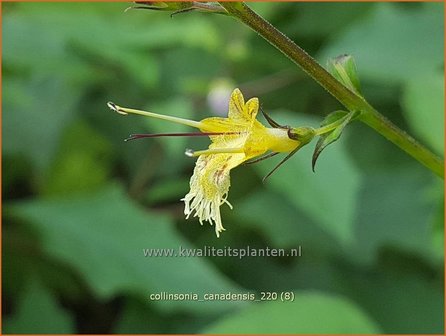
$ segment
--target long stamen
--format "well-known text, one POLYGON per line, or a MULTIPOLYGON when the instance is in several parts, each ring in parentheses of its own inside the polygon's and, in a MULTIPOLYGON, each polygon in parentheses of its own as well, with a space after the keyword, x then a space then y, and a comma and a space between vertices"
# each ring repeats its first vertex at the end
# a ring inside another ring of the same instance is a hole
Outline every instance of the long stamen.
POLYGON ((144 138, 168 137, 195 136, 207 136, 228 135, 237 135, 242 133, 240 132, 192 132, 188 133, 167 133, 145 134, 132 134, 127 138, 124 140, 127 141, 134 140, 144 138))
POLYGON ((155 118, 173 122, 197 128, 203 128, 203 123, 195 121, 171 116, 163 115, 145 111, 121 107, 111 102, 108 102, 107 105, 110 109, 122 115, 133 114, 141 115, 155 118))
POLYGON ((185 150, 185 155, 190 157, 194 157, 202 155, 219 154, 241 153, 243 153, 245 149, 241 148, 223 148, 219 149, 211 149, 196 151, 189 149, 185 150))

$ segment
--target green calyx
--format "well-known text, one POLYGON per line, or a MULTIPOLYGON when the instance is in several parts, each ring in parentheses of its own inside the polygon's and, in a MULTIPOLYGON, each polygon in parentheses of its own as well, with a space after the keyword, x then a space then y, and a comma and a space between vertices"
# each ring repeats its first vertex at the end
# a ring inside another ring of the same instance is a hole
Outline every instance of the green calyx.
POLYGON ((303 126, 305 127, 291 128, 288 131, 288 136, 289 138, 300 142, 302 146, 310 142, 315 136, 317 134, 314 128, 310 127, 307 127, 303 126))

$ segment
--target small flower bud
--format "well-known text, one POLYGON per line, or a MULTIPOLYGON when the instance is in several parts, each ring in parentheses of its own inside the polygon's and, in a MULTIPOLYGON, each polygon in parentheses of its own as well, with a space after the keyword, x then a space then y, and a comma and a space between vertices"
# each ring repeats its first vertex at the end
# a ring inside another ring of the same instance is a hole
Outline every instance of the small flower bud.
POLYGON ((144 9, 160 10, 167 11, 176 11, 181 10, 185 8, 191 7, 194 3, 186 1, 182 2, 173 2, 175 1, 170 2, 166 2, 144 1, 135 1, 136 6, 133 8, 144 9))
POLYGON ((338 80, 346 86, 355 93, 360 94, 360 84, 354 59, 351 55, 345 54, 329 60, 328 65, 328 69, 331 74, 338 80))
POLYGON ((175 14, 196 10, 203 12, 210 12, 222 14, 227 14, 225 9, 219 5, 211 2, 184 1, 167 1, 163 2, 143 1, 135 1, 136 5, 128 8, 129 9, 146 9, 166 11, 172 11, 171 17, 175 14))

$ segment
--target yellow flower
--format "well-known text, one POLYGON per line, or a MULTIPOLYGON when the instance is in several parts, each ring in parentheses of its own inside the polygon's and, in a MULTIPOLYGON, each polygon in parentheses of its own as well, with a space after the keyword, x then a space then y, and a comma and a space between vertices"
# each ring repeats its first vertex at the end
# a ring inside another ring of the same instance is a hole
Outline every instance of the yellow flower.
MULTIPOLYGON (((302 141, 297 137, 293 137, 294 133, 290 133, 291 128, 283 127, 268 128, 263 125, 256 119, 259 108, 258 98, 252 98, 245 103, 244 98, 239 89, 235 89, 230 97, 228 118, 213 117, 204 119, 200 122, 120 107, 112 103, 107 104, 111 109, 122 114, 134 113, 180 123, 197 128, 205 135, 209 136, 212 142, 208 149, 199 151, 186 150, 186 155, 193 157, 199 156, 190 183, 190 191, 182 200, 186 203, 184 212, 187 219, 192 215, 198 218, 201 224, 206 221, 215 226, 216 235, 219 237, 220 232, 224 230, 220 213, 220 206, 225 203, 232 209, 231 205, 227 199, 230 186, 230 170, 247 161, 270 151, 269 157, 280 152, 291 152, 286 159, 308 141, 302 141)), ((158 133, 154 135, 134 135, 130 139, 145 137, 161 136, 158 133)), ((198 135, 197 133, 177 134, 170 134, 166 135, 198 135)))

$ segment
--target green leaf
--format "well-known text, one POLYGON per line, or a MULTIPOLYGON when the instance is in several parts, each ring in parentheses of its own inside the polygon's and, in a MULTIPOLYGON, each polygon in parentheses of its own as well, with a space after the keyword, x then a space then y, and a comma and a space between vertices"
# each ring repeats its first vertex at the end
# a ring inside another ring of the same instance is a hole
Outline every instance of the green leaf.
POLYGON ((416 10, 391 3, 378 3, 368 16, 347 27, 338 37, 326 45, 318 56, 318 59, 324 62, 333 56, 347 53, 354 56, 361 71, 361 78, 372 81, 397 84, 427 71, 440 68, 443 63, 443 4, 437 3, 426 3, 419 6, 416 10))
POLYGON ((87 124, 83 122, 78 122, 70 126, 63 135, 60 146, 46 177, 46 182, 43 187, 43 192, 47 195, 59 195, 97 190, 105 184, 111 172, 112 158, 112 146, 108 141, 87 124))
POLYGON ((195 334, 201 329, 215 319, 215 315, 201 314, 162 314, 143 302, 127 297, 122 306, 121 312, 113 328, 113 334, 179 334, 183 335, 188 334, 195 334))
POLYGON ((444 187, 442 183, 437 183, 436 188, 439 195, 437 198, 437 204, 432 217, 432 228, 433 232, 432 243, 434 253, 438 259, 444 261, 445 241, 444 243, 445 235, 444 218, 445 208, 444 191, 444 187))
MULTIPOLYGON (((121 293, 128 292, 134 293, 139 297, 148 300, 147 295, 164 291, 170 293, 195 293, 200 294, 218 292, 236 292, 241 289, 224 277, 205 258, 159 257, 144 257, 143 248, 170 248, 178 251, 179 247, 190 248, 190 244, 177 233, 168 217, 142 210, 130 202, 119 188, 114 187, 89 196, 73 198, 61 198, 49 200, 38 200, 20 203, 13 206, 15 213, 32 223, 42 236, 42 246, 49 255, 73 267, 86 281, 95 293, 104 300, 121 293)), ((178 309, 211 312, 221 311, 244 304, 239 302, 150 301, 163 309, 178 309)), ((190 225, 200 225, 191 221, 190 225)))
POLYGON ((357 271, 347 273, 343 272, 345 289, 351 299, 360 304, 381 327, 384 334, 444 334, 444 288, 442 278, 443 271, 438 269, 438 281, 434 281, 430 271, 423 274, 422 270, 426 266, 421 266, 416 258, 407 257, 395 260, 389 264, 390 255, 384 255, 386 267, 381 267, 372 271, 368 270, 362 273, 357 271))
POLYGON ((439 200, 438 198, 432 199, 428 192, 431 188, 432 176, 420 166, 409 168, 396 168, 392 171, 379 171, 368 174, 358 196, 358 202, 362 205, 358 208, 355 225, 355 249, 352 255, 357 259, 371 263, 375 261, 383 248, 390 246, 405 251, 410 251, 422 257, 433 264, 438 261, 436 247, 432 243, 434 232, 432 225, 432 218, 435 214, 436 204, 439 200))
POLYGON ((167 202, 171 202, 172 200, 176 200, 181 199, 189 188, 189 177, 184 177, 182 178, 178 177, 176 178, 167 178, 160 181, 157 181, 153 184, 145 195, 144 200, 149 204, 153 204, 167 202))
POLYGON ((352 119, 357 113, 353 112, 348 113, 343 111, 335 111, 326 117, 321 124, 321 126, 326 126, 331 124, 337 121, 342 119, 342 123, 334 129, 332 131, 322 134, 319 139, 314 150, 312 160, 312 167, 313 173, 315 170, 315 165, 318 158, 322 151, 329 145, 333 143, 339 139, 345 127, 352 119))
POLYGON ((132 298, 127 298, 123 305, 121 312, 115 324, 113 332, 115 334, 160 334, 166 331, 165 321, 161 318, 159 313, 153 310, 150 306, 132 298))
POLYGON ((237 207, 232 215, 239 219, 240 225, 244 227, 252 228, 263 233, 266 239, 272 243, 271 247, 295 247, 300 244, 305 244, 304 248, 309 247, 312 251, 319 250, 324 250, 328 251, 334 247, 336 242, 331 235, 326 232, 307 217, 302 211, 298 209, 287 199, 282 197, 279 193, 265 190, 258 190, 245 196, 243 200, 237 203, 237 207))
MULTIPOLYGON (((270 177, 266 184, 267 187, 286 197, 297 207, 328 233, 332 234, 341 244, 348 244, 353 237, 353 224, 357 202, 357 195, 360 185, 360 177, 359 173, 346 152, 344 144, 341 142, 319 160, 318 172, 314 174, 311 170, 311 148, 307 146, 303 148, 270 177)), ((284 124, 295 125, 313 125, 318 121, 314 118, 299 116, 295 113, 276 117, 277 113, 273 116, 284 124)), ((276 163, 275 159, 268 159, 253 166, 263 175, 267 174, 276 163)))
POLYGON ((59 78, 44 78, 27 80, 23 79, 11 81, 8 77, 4 81, 3 151, 8 154, 20 154, 31 160, 40 172, 45 171, 53 158, 57 149, 57 144, 62 134, 65 124, 72 119, 74 112, 74 107, 79 97, 77 92, 72 92, 73 87, 59 78))
POLYGON ((297 37, 315 41, 319 39, 325 39, 329 36, 336 36, 354 22, 362 21, 367 14, 377 4, 373 2, 326 2, 322 3, 318 2, 301 2, 297 5, 292 2, 285 2, 274 6, 279 13, 286 13, 288 20, 280 21, 280 30, 286 33, 290 38, 297 37))
POLYGON ((18 303, 17 310, 14 315, 5 319, 2 332, 9 334, 70 334, 74 332, 74 319, 65 312, 58 304, 54 296, 36 280, 32 278, 28 286, 23 293, 18 303))
POLYGON ((439 154, 444 154, 444 148, 444 77, 442 73, 429 73, 416 77, 411 78, 407 83, 405 87, 402 102, 408 121, 415 134, 425 141, 439 154))
POLYGON ((214 325, 206 329, 203 333, 210 334, 278 334, 283 333, 302 334, 356 334, 379 333, 379 328, 360 308, 350 301, 342 297, 314 292, 296 292, 294 302, 283 302, 279 301, 256 304, 219 321, 214 325))
MULTIPOLYGON (((164 13, 157 13, 142 11, 132 11, 124 13, 129 4, 106 4, 90 3, 79 6, 73 3, 55 4, 43 4, 39 5, 22 3, 19 11, 10 11, 4 23, 8 45, 14 46, 7 53, 8 59, 12 60, 16 51, 20 55, 26 57, 28 63, 31 58, 27 53, 39 47, 38 41, 44 40, 49 48, 48 52, 62 52, 72 41, 102 51, 103 56, 109 48, 120 47, 123 52, 133 53, 136 49, 141 51, 147 48, 163 48, 177 46, 195 47, 204 50, 216 50, 222 44, 221 35, 218 29, 207 17, 195 15, 191 21, 190 16, 176 16, 174 22, 164 13), (39 30, 39 38, 33 40, 33 29, 39 30), (150 29, 146 29, 148 19, 151 21, 150 29), (55 31, 54 26, 59 27, 59 30, 55 31), (22 43, 31 42, 27 45, 22 43)), ((36 54, 40 62, 44 61, 45 55, 36 54)))

